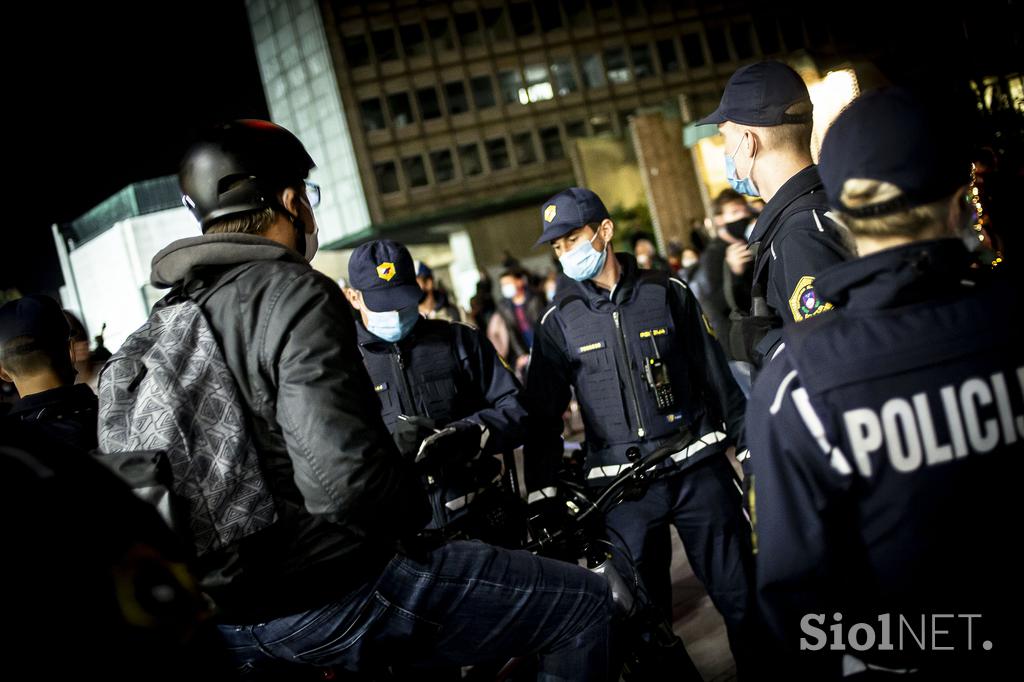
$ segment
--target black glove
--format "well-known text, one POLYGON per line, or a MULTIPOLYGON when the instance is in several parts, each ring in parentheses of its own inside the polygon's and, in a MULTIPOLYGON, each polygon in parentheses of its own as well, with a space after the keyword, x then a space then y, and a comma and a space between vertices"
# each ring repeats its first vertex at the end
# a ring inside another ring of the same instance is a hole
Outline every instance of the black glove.
POLYGON ((467 421, 456 421, 424 439, 421 444, 415 460, 419 466, 430 472, 436 472, 444 475, 444 469, 461 468, 476 458, 480 453, 483 430, 480 425, 467 421))
POLYGON ((404 456, 413 457, 416 453, 422 441, 436 431, 434 421, 426 417, 399 415, 396 425, 393 438, 399 450, 404 456))

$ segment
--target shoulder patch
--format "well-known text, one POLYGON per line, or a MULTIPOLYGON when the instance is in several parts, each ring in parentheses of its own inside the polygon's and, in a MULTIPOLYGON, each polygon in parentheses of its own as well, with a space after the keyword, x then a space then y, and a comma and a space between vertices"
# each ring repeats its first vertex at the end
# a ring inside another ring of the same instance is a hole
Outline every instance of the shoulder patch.
POLYGON ((789 304, 794 321, 798 322, 833 308, 832 304, 819 299, 813 286, 814 276, 804 276, 799 279, 789 300, 789 304))

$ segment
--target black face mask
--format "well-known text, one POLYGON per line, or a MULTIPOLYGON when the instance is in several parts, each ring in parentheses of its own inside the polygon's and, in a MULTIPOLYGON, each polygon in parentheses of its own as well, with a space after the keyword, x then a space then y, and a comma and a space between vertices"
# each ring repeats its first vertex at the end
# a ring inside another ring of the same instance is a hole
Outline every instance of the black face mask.
POLYGON ((744 217, 744 218, 724 224, 723 228, 727 231, 729 235, 736 239, 742 240, 746 240, 746 231, 752 219, 751 217, 744 217))

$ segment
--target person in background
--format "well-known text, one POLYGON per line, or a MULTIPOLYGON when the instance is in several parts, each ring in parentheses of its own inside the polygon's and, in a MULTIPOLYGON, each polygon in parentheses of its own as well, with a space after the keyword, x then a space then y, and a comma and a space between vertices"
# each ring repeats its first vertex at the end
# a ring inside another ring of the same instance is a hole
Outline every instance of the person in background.
POLYGON ((417 282, 424 293, 424 297, 419 306, 419 313, 427 319, 438 319, 453 322, 463 321, 463 315, 459 308, 451 302, 447 292, 441 283, 436 281, 432 269, 421 261, 414 261, 417 282))
POLYGON ((631 241, 634 256, 640 269, 656 269, 668 272, 670 271, 668 263, 658 252, 653 236, 645 232, 637 232, 632 236, 631 241))
POLYGON ((59 304, 51 298, 40 295, 31 295, 6 303, 0 310, 0 380, 13 383, 20 397, 4 419, 33 424, 53 437, 83 451, 89 451, 97 447, 97 396, 87 384, 75 384, 75 342, 71 336, 71 328, 59 304))
POLYGON ((529 360, 530 349, 533 342, 534 329, 546 306, 541 297, 535 295, 529 286, 529 275, 524 269, 517 268, 504 271, 499 278, 502 298, 497 307, 497 314, 491 317, 487 331, 488 336, 498 351, 515 370, 520 379, 525 378, 525 370, 529 360))

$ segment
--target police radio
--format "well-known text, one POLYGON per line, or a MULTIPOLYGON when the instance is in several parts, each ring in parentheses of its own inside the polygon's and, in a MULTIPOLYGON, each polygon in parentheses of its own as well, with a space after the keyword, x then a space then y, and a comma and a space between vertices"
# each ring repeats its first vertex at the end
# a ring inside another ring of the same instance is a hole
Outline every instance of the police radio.
POLYGON ((644 375, 649 387, 654 393, 657 407, 659 411, 668 411, 674 408, 675 401, 667 368, 660 356, 656 341, 652 335, 651 340, 654 351, 654 357, 645 357, 644 366, 644 375))

